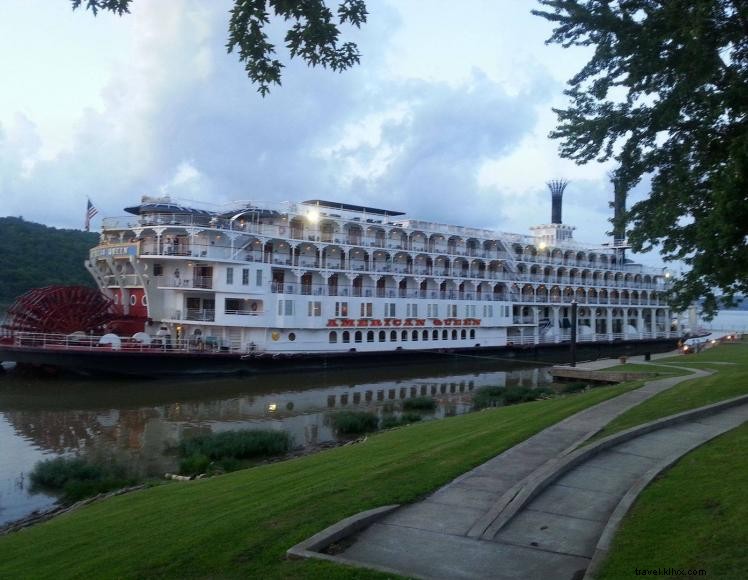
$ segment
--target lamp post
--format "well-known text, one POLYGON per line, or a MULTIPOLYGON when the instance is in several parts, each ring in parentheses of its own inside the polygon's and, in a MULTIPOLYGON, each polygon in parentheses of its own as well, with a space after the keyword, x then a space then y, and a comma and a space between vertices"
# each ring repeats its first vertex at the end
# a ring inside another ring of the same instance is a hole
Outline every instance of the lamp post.
POLYGON ((571 342, 570 347, 571 363, 571 367, 576 367, 576 354, 577 332, 577 316, 578 304, 576 300, 571 301, 571 342))

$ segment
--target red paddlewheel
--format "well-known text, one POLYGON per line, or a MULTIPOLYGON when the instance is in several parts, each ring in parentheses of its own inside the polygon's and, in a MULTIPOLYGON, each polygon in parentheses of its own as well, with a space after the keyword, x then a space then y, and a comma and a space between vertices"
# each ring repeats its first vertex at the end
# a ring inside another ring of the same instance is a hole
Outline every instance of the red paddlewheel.
POLYGON ((109 299, 95 289, 81 286, 49 286, 31 290, 20 296, 8 309, 5 327, 13 331, 68 334, 78 331, 91 332, 100 332, 109 321, 121 314, 118 307, 109 299))

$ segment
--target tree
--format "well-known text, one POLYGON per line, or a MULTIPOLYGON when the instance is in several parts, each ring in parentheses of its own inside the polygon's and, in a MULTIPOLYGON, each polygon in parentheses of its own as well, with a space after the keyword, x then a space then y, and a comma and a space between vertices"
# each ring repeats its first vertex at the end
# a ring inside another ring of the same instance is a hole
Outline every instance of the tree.
MULTIPOLYGON (((229 35, 226 47, 229 53, 237 51, 251 82, 258 84, 258 91, 264 96, 269 92, 271 84, 281 85, 281 72, 284 65, 274 56, 276 52, 265 31, 265 26, 270 23, 271 12, 277 17, 294 23, 286 31, 285 42, 291 57, 299 56, 310 66, 319 66, 341 72, 360 62, 360 55, 356 43, 340 41, 340 26, 348 23, 358 28, 366 21, 367 12, 364 0, 341 0, 337 7, 337 16, 326 4, 326 0, 236 0, 230 12, 229 35)), ((83 5, 96 16, 100 10, 109 11, 121 16, 128 13, 132 0, 70 0, 74 10, 83 5)))
POLYGON ((569 108, 555 110, 559 122, 550 137, 561 140, 560 154, 581 164, 612 159, 619 163, 613 177, 626 191, 648 177, 650 193, 646 199, 633 205, 626 215, 630 230, 629 240, 636 251, 648 251, 659 245, 665 261, 683 260, 691 269, 673 284, 672 305, 683 310, 693 301, 704 297, 703 311, 712 315, 721 304, 731 303, 736 294, 748 294, 748 2, 743 0, 538 0, 543 8, 532 12, 554 23, 555 29, 547 42, 570 46, 595 47, 591 59, 568 83, 569 108))

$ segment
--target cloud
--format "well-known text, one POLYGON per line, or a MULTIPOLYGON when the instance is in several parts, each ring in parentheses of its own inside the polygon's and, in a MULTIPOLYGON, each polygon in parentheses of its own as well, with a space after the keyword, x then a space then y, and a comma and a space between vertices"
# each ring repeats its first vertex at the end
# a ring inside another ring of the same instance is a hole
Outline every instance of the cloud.
MULTIPOLYGON (((277 201, 322 198, 402 210, 414 218, 521 232, 550 213, 544 182, 552 177, 571 177, 579 187, 591 191, 600 185, 599 172, 558 175, 555 146, 546 142, 549 115, 544 112, 560 86, 544 65, 528 63, 518 84, 506 86, 483 65, 453 78, 416 79, 391 74, 392 53, 388 42, 402 26, 397 11, 387 4, 378 4, 367 25, 353 34, 363 53, 362 65, 342 74, 308 67, 298 60, 286 61, 283 85, 262 100, 235 56, 224 53, 229 1, 215 5, 193 0, 135 3, 128 23, 134 36, 102 92, 99 106, 82 110, 70 140, 71 145, 51 159, 37 156, 41 144, 31 119, 19 120, 0 134, 0 152, 14 151, 0 159, 0 196, 3 213, 16 214, 51 225, 80 227, 86 197, 91 197, 104 215, 117 215, 144 194, 164 194, 218 205, 238 198, 277 201)), ((586 220, 603 209, 607 199, 597 204, 582 203, 586 220)), ((567 203, 573 209, 576 192, 567 203)))
POLYGON ((339 156, 357 159, 364 167, 367 161, 385 165, 373 178, 363 178, 354 184, 354 193, 369 203, 387 203, 397 209, 407 210, 410 215, 433 220, 478 225, 500 220, 501 210, 492 201, 494 193, 478 183, 479 168, 489 159, 504 156, 515 147, 534 121, 533 105, 523 95, 514 97, 507 95, 499 85, 477 72, 467 84, 454 86, 445 83, 418 81, 387 88, 390 98, 396 100, 405 111, 400 118, 386 120, 382 123, 380 139, 376 149, 365 143, 361 148, 341 151, 339 156), (379 149, 389 152, 385 159, 377 158, 379 149))

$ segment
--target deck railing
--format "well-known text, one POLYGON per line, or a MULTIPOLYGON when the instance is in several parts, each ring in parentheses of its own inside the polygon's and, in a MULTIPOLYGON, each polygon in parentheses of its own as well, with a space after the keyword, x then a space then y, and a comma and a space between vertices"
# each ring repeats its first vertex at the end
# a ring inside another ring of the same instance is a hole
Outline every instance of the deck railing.
POLYGON ((147 344, 139 340, 128 337, 119 337, 115 340, 105 336, 97 335, 61 334, 26 332, 15 332, 3 335, 3 340, 17 346, 33 348, 100 351, 104 350, 138 352, 181 351, 236 352, 241 350, 238 346, 227 343, 219 337, 208 336, 194 336, 178 339, 169 335, 164 335, 152 337, 151 342, 147 344), (104 343, 99 342, 104 338, 104 343))

